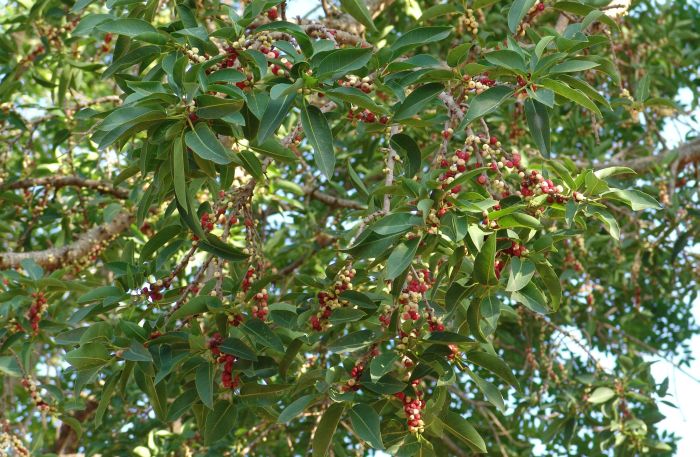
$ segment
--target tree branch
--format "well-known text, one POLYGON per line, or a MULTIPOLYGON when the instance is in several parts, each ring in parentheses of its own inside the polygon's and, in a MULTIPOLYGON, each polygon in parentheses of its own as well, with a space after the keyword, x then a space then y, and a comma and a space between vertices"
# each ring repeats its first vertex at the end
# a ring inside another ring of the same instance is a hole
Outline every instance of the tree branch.
POLYGON ((90 256, 98 253, 120 234, 128 228, 133 219, 133 214, 126 212, 120 212, 111 222, 94 227, 82 235, 75 241, 65 246, 43 250, 18 253, 10 252, 0 253, 0 269, 17 269, 21 267, 21 262, 26 259, 32 260, 46 270, 54 270, 68 265, 83 264, 88 260, 90 256))
POLYGON ((306 194, 330 206, 362 210, 366 209, 366 206, 359 202, 352 200, 334 196, 324 193, 317 189, 313 189, 310 185, 304 188, 306 194))
POLYGON ((108 194, 120 199, 127 199, 129 195, 128 190, 115 187, 109 182, 86 179, 81 178, 77 176, 50 176, 39 178, 29 178, 9 183, 0 184, 0 190, 13 189, 23 189, 42 186, 47 187, 60 188, 68 186, 93 189, 100 193, 108 194))
MULTIPOLYGON (((638 173, 643 173, 666 161, 672 154, 677 156, 672 160, 678 163, 678 169, 690 163, 700 162, 700 138, 689 141, 681 145, 675 149, 662 154, 620 161, 616 161, 603 164, 593 165, 593 168, 598 169, 613 167, 627 167, 632 169, 638 173)), ((578 165, 583 168, 587 166, 591 166, 590 164, 578 163, 578 165)))

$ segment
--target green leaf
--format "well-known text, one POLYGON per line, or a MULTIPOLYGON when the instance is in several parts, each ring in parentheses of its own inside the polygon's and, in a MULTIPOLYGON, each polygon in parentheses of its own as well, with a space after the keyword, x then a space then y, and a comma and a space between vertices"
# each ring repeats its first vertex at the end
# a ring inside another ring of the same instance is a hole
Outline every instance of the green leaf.
POLYGON ((371 406, 361 403, 356 405, 351 409, 349 414, 354 432, 363 440, 370 444, 375 449, 385 449, 381 437, 380 422, 380 418, 376 411, 371 406))
POLYGON ((447 62, 450 67, 455 67, 461 64, 466 61, 469 57, 469 50, 473 47, 473 43, 468 42, 460 44, 453 48, 448 51, 447 62))
POLYGON ((502 217, 498 218, 499 227, 503 228, 524 227, 528 228, 537 229, 541 228, 542 226, 541 222, 536 218, 527 214, 519 212, 513 212, 515 213, 508 214, 502 217))
POLYGON ((95 342, 91 342, 82 345, 78 348, 67 353, 65 357, 67 362, 78 370, 94 368, 100 367, 110 362, 112 359, 107 349, 103 344, 95 342))
POLYGON ((312 443, 312 457, 325 457, 328 453, 333 438, 341 417, 344 411, 344 405, 341 403, 332 403, 324 412, 314 432, 312 443))
POLYGON ((311 60, 311 64, 314 69, 314 76, 320 79, 336 79, 347 74, 364 67, 369 61, 372 55, 372 48, 343 48, 320 52, 314 55, 311 60))
POLYGON ((303 103, 301 111, 301 122, 305 133, 314 150, 314 159, 316 164, 327 179, 331 180, 334 173, 335 163, 336 159, 335 156, 332 133, 326 118, 319 108, 303 103))
POLYGON ((297 161, 297 158, 292 151, 284 146, 274 138, 270 138, 261 143, 251 143, 248 147, 254 151, 279 161, 292 163, 297 161))
POLYGON ((194 388, 187 390, 177 397, 170 406, 167 416, 167 421, 170 422, 177 420, 180 417, 186 412, 190 410, 192 405, 198 397, 198 395, 194 388))
POLYGON ((386 395, 392 395, 405 389, 407 384, 388 374, 383 376, 378 381, 367 382, 363 383, 363 387, 365 387, 369 390, 376 393, 386 395))
POLYGON ((296 92, 295 92, 282 97, 270 100, 260 122, 260 127, 257 134, 257 144, 264 144, 265 140, 277 130, 287 116, 296 97, 296 92))
MULTIPOLYGON (((187 206, 187 190, 185 174, 185 148, 183 142, 183 138, 179 138, 174 141, 173 156, 173 180, 176 198, 181 206, 186 210, 187 206)), ((144 258, 143 252, 140 257, 144 258)))
POLYGON ((373 22, 370 14, 363 0, 340 0, 341 8, 359 22, 367 27, 371 30, 376 32, 376 28, 373 22))
POLYGON ((397 57, 406 51, 415 48, 415 47, 443 40, 449 36, 452 30, 452 26, 435 26, 431 27, 422 27, 411 30, 401 35, 390 48, 393 52, 393 58, 397 57))
POLYGON ((284 352, 284 345, 278 336, 262 321, 258 319, 249 319, 244 324, 242 328, 248 335, 252 337, 254 341, 261 345, 272 349, 280 353, 284 352))
POLYGON ((583 60, 568 60, 552 67, 549 71, 550 74, 559 73, 564 73, 579 72, 587 70, 599 66, 599 64, 595 62, 583 60))
POLYGON ((371 378, 374 382, 393 370, 396 364, 399 360, 399 355, 392 351, 390 351, 373 358, 370 363, 370 372, 371 378))
POLYGON ((522 260, 517 257, 512 257, 510 263, 509 276, 506 291, 513 292, 524 288, 530 281, 534 275, 535 271, 535 265, 527 259, 522 260))
POLYGON ((388 215, 371 225, 369 229, 380 235, 391 235, 400 233, 404 233, 412 229, 415 225, 423 223, 421 218, 405 212, 401 213, 393 213, 388 215))
POLYGON ((601 112, 595 104, 582 92, 569 86, 563 82, 545 78, 538 81, 541 85, 570 100, 592 111, 599 116, 602 116, 601 112))
POLYGON ((392 136, 390 140, 390 144, 401 157, 405 172, 405 177, 412 178, 421 170, 421 153, 417 143, 409 136, 403 133, 399 133, 392 136))
POLYGON ((119 297, 123 295, 123 293, 121 289, 115 286, 103 286, 93 289, 77 298, 77 302, 81 304, 104 299, 108 297, 119 297))
POLYGON ((599 178, 604 179, 604 178, 621 174, 637 174, 633 169, 626 167, 620 167, 614 166, 616 167, 609 167, 598 170, 594 172, 595 176, 599 178))
POLYGON ((140 343, 133 342, 122 354, 122 358, 126 360, 138 362, 154 362, 150 352, 140 343))
POLYGON ((513 374, 510 368, 503 360, 496 356, 485 352, 470 352, 468 355, 468 360, 481 367, 486 369, 520 391, 520 386, 517 380, 513 374))
POLYGON ((238 156, 241 160, 243 166, 253 178, 260 180, 264 177, 263 169, 262 168, 262 164, 255 154, 251 151, 244 150, 238 153, 238 156))
POLYGON ((632 210, 637 211, 647 209, 660 209, 662 208, 661 204, 649 195, 639 190, 633 189, 626 190, 620 189, 613 189, 600 195, 606 198, 620 200, 629 206, 632 210))
POLYGON ((21 369, 17 361, 16 357, 12 356, 0 356, 0 372, 8 376, 15 377, 21 377, 23 374, 21 369))
POLYGON ((535 264, 539 275, 543 281, 549 293, 551 311, 556 312, 559 308, 562 296, 562 289, 560 281, 553 268, 547 263, 544 262, 535 264))
POLYGON ((213 409, 213 401, 214 379, 216 370, 216 366, 208 361, 199 365, 195 373, 195 383, 198 395, 205 406, 210 409, 213 409))
POLYGON ((518 27, 522 20, 530 9, 533 7, 537 0, 515 0, 512 4, 508 12, 508 26, 511 32, 512 33, 516 33, 518 27))
POLYGON ((176 238, 183 233, 183 227, 178 224, 171 224, 161 229, 152 237, 148 241, 141 250, 140 257, 141 260, 146 260, 150 258, 154 252, 155 252, 165 244, 170 241, 176 238))
POLYGON ((512 70, 516 70, 521 73, 526 73, 526 64, 524 59, 521 54, 515 51, 507 49, 503 49, 488 53, 484 57, 488 62, 494 65, 512 70))
POLYGON ((277 395, 290 389, 293 386, 285 384, 273 384, 265 385, 253 383, 249 383, 242 386, 238 398, 256 399, 263 398, 268 398, 271 396, 277 395))
POLYGON ((498 279, 496 278, 494 264, 495 266, 496 240, 496 233, 489 235, 481 249, 475 258, 473 276, 476 281, 482 284, 489 285, 494 285, 498 283, 498 279))
POLYGON ((539 60, 541 57, 546 48, 551 42, 555 37, 551 35, 547 35, 547 36, 542 37, 538 42, 535 48, 535 54, 539 60))
POLYGON ((314 395, 304 395, 291 403, 281 412, 277 419, 277 423, 284 424, 288 423, 297 416, 302 413, 315 397, 314 395))
POLYGON ((195 99, 197 103, 196 115, 203 119, 220 119, 228 115, 239 111, 242 107, 244 103, 244 99, 235 99, 223 98, 216 96, 204 94, 199 96, 195 99))
POLYGON ((38 265, 35 260, 29 258, 20 260, 20 264, 30 278, 34 280, 37 280, 43 277, 44 272, 41 266, 38 265))
POLYGON ((384 107, 376 104, 370 97, 360 90, 354 87, 339 87, 324 91, 324 94, 332 98, 337 98, 345 102, 350 103, 359 107, 367 109, 375 113, 383 113, 387 111, 384 107))
POLYGON ((393 120, 395 121, 399 121, 407 119, 419 113, 429 103, 435 100, 437 94, 441 92, 444 88, 441 83, 429 83, 414 90, 397 108, 393 120))
POLYGON ((400 276, 411 264, 416 254, 417 249, 421 239, 417 237, 401 243, 394 248, 387 261, 387 270, 386 279, 392 280, 400 276))
POLYGON ((205 122, 198 122, 193 129, 185 133, 185 144, 195 152, 200 157, 218 164, 230 164, 234 159, 232 152, 228 150, 221 144, 216 136, 205 122))
POLYGON ((258 359, 254 351, 238 338, 230 337, 222 341, 219 347, 220 351, 224 353, 233 355, 239 358, 244 360, 257 361, 258 359))
POLYGON ((524 104, 528 127, 532 137, 535 143, 545 157, 549 158, 551 149, 549 117, 546 106, 541 103, 531 99, 527 99, 524 104))
POLYGON ((94 421, 95 427, 99 427, 101 425, 104 415, 108 408, 112 400, 114 391, 117 385, 119 378, 118 373, 109 378, 109 379, 100 393, 100 397, 98 405, 95 411, 95 417, 94 421))
POLYGON ((487 453, 485 442, 473 426, 465 419, 455 412, 449 411, 445 411, 441 417, 442 424, 445 429, 446 430, 465 444, 474 452, 487 453))
POLYGON ((103 23, 97 26, 97 29, 103 32, 123 35, 131 37, 146 33, 157 33, 158 31, 148 22, 141 19, 133 18, 120 18, 113 21, 103 23))
POLYGON ((517 302, 522 304, 533 311, 541 314, 545 314, 549 312, 546 303, 546 299, 544 295, 534 283, 530 282, 522 289, 511 294, 511 298, 517 302))
POLYGON ((209 444, 226 437, 233 428, 236 423, 237 411, 234 405, 231 401, 221 400, 216 402, 213 409, 207 414, 204 426, 204 445, 209 444))
POLYGON ((494 111, 513 94, 513 90, 505 86, 495 86, 478 95, 472 99, 468 110, 457 130, 460 131, 464 130, 468 124, 494 111))
POLYGON ((634 95, 636 95, 638 101, 642 102, 646 101, 649 97, 649 86, 651 83, 651 79, 648 72, 639 80, 637 84, 637 88, 634 92, 634 95))
POLYGON ((213 254, 224 259, 234 262, 237 262, 248 259, 248 255, 239 249, 232 246, 222 241, 212 234, 207 232, 205 239, 201 240, 199 245, 200 249, 213 254))
POLYGON ((353 332, 346 335, 342 336, 330 344, 329 343, 328 349, 333 352, 342 352, 347 351, 351 352, 362 348, 370 344, 375 334, 370 330, 365 329, 353 332))
POLYGON ((610 400, 616 396, 616 394, 614 390, 610 388, 606 387, 597 387, 586 400, 590 403, 595 404, 599 404, 604 403, 610 400))
POLYGON ((348 322, 352 322, 360 320, 368 315, 362 310, 351 308, 338 308, 333 311, 329 319, 332 324, 336 325, 348 322))

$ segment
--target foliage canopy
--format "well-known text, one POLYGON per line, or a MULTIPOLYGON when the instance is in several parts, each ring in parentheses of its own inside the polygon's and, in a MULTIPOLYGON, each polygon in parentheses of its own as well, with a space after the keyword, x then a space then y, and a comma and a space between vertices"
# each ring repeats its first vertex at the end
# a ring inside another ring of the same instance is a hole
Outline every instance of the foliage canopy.
POLYGON ((675 437, 658 429, 660 401, 667 401, 668 381, 651 377, 649 355, 660 355, 684 365, 690 356, 686 341, 698 331, 688 306, 697 296, 698 168, 700 141, 690 136, 677 149, 668 148, 660 131, 697 106, 700 11, 696 2, 613 1, 485 0, 440 3, 426 0, 326 0, 305 18, 291 17, 281 1, 40 1, 6 2, 0 39, 0 203, 0 320, 0 373, 2 396, 0 447, 14 455, 127 455, 150 456, 223 455, 371 455, 373 449, 400 456, 531 455, 539 442, 549 455, 673 454, 675 437))

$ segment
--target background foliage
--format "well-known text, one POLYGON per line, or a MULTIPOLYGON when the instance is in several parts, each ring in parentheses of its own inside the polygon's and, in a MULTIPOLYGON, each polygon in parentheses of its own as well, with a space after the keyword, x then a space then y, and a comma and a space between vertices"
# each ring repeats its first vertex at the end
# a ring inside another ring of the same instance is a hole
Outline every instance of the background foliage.
POLYGON ((660 134, 665 124, 697 108, 700 11, 696 2, 480 0, 462 3, 414 0, 324 1, 306 18, 289 17, 281 1, 223 2, 40 0, 36 2, 3 2, 0 48, 0 202, 0 276, 1 447, 11 455, 364 455, 380 448, 393 455, 530 455, 539 443, 548 455, 674 454, 674 435, 658 431, 658 403, 669 401, 667 380, 652 379, 645 357, 654 354, 687 364, 691 355, 685 342, 699 331, 688 310, 698 291, 698 170, 700 140, 690 137, 678 149, 669 150, 660 134))

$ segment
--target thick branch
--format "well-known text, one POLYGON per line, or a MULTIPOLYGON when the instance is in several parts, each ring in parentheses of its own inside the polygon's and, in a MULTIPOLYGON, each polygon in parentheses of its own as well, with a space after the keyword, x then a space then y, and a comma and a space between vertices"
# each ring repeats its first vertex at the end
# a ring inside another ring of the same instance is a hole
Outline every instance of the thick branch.
POLYGON ((366 206, 359 202, 352 200, 338 197, 324 193, 317 189, 308 186, 304 189, 306 194, 310 195, 311 197, 332 207, 338 207, 356 209, 361 210, 366 209, 366 206))
MULTIPOLYGON (((681 145, 676 150, 668 151, 661 155, 650 156, 620 161, 611 162, 603 164, 593 165, 593 168, 598 169, 613 167, 627 167, 632 169, 638 173, 642 173, 647 171, 664 162, 666 158, 672 155, 676 155, 675 160, 678 164, 678 168, 682 168, 686 164, 700 162, 700 138, 689 141, 681 145)), ((580 163, 578 165, 582 167, 591 166, 580 163)))
POLYGON ((21 262, 26 259, 31 259, 46 270, 54 270, 68 265, 81 264, 91 256, 98 253, 111 241, 128 228, 133 218, 133 214, 126 212, 121 212, 111 222, 94 227, 82 235, 74 242, 62 247, 36 251, 17 253, 8 252, 0 253, 0 269, 17 269, 21 267, 21 262))
POLYGON ((41 186, 46 187, 60 188, 69 186, 92 189, 104 194, 108 194, 120 199, 127 199, 129 194, 128 190, 114 187, 111 183, 101 181, 85 179, 75 176, 49 176, 51 177, 29 178, 13 182, 0 185, 0 190, 13 189, 23 189, 41 186))

